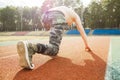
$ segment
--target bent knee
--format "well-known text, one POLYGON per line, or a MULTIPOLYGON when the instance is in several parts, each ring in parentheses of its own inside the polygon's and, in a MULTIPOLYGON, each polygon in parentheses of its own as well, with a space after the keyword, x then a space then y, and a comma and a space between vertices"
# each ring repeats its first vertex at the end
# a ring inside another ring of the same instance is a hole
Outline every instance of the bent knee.
POLYGON ((58 53, 59 52, 59 48, 55 47, 52 48, 54 49, 50 52, 50 56, 56 56, 58 53))

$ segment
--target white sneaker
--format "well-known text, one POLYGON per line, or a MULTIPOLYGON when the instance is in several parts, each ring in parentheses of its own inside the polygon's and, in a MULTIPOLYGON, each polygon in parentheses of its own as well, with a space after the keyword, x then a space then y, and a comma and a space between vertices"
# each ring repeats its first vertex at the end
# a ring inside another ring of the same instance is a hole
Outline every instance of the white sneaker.
POLYGON ((21 67, 28 69, 34 69, 34 64, 32 64, 32 55, 36 53, 35 52, 32 48, 31 50, 29 44, 31 44, 26 41, 21 41, 17 43, 17 50, 19 57, 19 62, 21 67))

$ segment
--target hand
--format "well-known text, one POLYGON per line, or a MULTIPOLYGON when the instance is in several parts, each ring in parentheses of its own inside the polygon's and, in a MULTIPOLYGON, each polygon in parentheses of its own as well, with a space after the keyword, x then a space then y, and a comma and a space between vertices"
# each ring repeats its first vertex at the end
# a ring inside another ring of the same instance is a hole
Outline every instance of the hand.
POLYGON ((85 46, 85 51, 89 52, 93 50, 89 49, 91 48, 87 46, 86 48, 85 46))

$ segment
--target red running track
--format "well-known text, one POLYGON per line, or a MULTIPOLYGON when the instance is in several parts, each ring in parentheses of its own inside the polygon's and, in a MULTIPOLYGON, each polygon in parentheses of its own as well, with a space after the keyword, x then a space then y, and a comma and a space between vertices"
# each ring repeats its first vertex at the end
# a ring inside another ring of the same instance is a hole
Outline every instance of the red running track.
POLYGON ((54 59, 52 59, 48 56, 37 54, 33 57, 33 62, 35 65, 35 69, 33 70, 27 70, 23 69, 19 66, 18 59, 19 58, 16 51, 16 46, 14 45, 12 46, 0 47, 0 80, 104 80, 105 72, 106 68, 106 64, 109 50, 109 41, 110 43, 109 37, 89 37, 88 39, 92 49, 93 49, 93 52, 85 52, 84 47, 83 41, 82 41, 81 37, 75 37, 71 38, 67 37, 69 38, 63 38, 62 45, 61 43, 60 50, 58 55, 59 56, 54 59))

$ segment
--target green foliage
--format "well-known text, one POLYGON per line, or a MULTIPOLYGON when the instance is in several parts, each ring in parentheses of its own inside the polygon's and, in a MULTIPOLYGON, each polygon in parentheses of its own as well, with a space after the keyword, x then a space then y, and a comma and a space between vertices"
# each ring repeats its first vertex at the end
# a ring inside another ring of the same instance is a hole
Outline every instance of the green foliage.
POLYGON ((1 9, 0 14, 0 21, 4 27, 2 27, 2 30, 6 31, 10 30, 14 30, 15 28, 15 14, 16 12, 14 7, 10 7, 6 6, 8 7, 1 9), (11 28, 12 25, 13 28, 11 28))
POLYGON ((120 14, 119 16, 120 12, 120 0, 101 0, 100 2, 94 1, 86 8, 85 9, 84 16, 85 26, 87 27, 94 28, 92 29, 97 28, 119 28, 120 26, 120 14))
POLYGON ((45 0, 41 8, 33 7, 32 8, 26 7, 18 7, 8 6, 4 8, 0 8, 0 31, 16 31, 35 30, 35 28, 40 29, 42 29, 43 28, 40 21, 41 17, 42 14, 47 10, 53 7, 65 5, 65 6, 72 7, 77 13, 80 17, 84 25, 84 27, 95 29, 93 28, 120 28, 120 0, 93 0, 89 6, 85 7, 83 5, 80 0, 45 0))
POLYGON ((39 15, 40 16, 37 10, 39 9, 36 7, 31 8, 27 7, 21 8, 23 7, 16 7, 8 6, 4 8, 1 8, 0 11, 0 31, 19 31, 23 30, 21 31, 35 30, 35 28, 40 29, 41 29, 42 26, 41 25, 40 19, 39 15))

